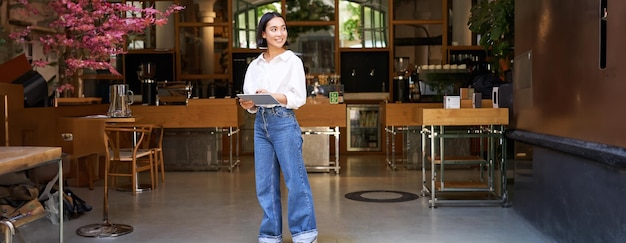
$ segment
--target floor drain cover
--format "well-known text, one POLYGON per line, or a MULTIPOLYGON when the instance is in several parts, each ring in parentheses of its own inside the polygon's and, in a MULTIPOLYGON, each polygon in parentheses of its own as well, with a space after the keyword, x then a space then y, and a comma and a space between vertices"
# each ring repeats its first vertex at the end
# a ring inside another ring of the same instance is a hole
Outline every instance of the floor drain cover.
POLYGON ((345 195, 346 198, 353 200, 365 202, 378 202, 382 203, 393 202, 402 202, 414 200, 418 198, 419 196, 415 194, 406 192, 399 191, 379 190, 371 190, 367 191, 362 191, 352 192, 345 195))

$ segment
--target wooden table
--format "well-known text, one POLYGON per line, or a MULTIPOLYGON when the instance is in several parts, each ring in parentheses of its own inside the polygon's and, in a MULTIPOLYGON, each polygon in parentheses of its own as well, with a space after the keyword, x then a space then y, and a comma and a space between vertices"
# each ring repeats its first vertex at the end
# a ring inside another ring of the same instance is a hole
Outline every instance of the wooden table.
POLYGON ((225 168, 232 172, 240 163, 239 152, 240 128, 245 122, 244 115, 244 111, 239 105, 238 100, 233 98, 215 99, 190 99, 187 105, 170 105, 152 106, 134 105, 130 107, 135 116, 141 117, 141 120, 137 121, 138 124, 158 124, 166 128, 214 128, 216 138, 220 138, 223 134, 228 137, 228 159, 218 160, 215 169, 225 168))
POLYGON ((412 161, 409 157, 408 150, 410 145, 408 141, 410 132, 418 132, 421 130, 422 120, 422 109, 443 108, 443 103, 385 103, 382 107, 381 111, 382 123, 384 127, 385 134, 386 158, 387 165, 394 169, 398 166, 404 166, 407 168, 417 168, 417 166, 421 161, 418 157, 418 161, 412 161), (401 158, 397 159, 396 156, 396 135, 399 134, 403 136, 402 143, 402 151, 401 158))
POLYGON ((81 105, 96 104, 100 104, 102 99, 103 98, 93 97, 71 97, 63 98, 59 97, 54 99, 54 107, 65 105, 81 105))
POLYGON ((104 128, 107 123, 134 123, 138 118, 134 117, 120 118, 113 118, 102 115, 95 115, 93 116, 67 117, 62 117, 58 118, 57 127, 57 133, 55 137, 65 153, 69 155, 67 158, 70 162, 70 176, 71 180, 67 182, 76 186, 83 186, 87 183, 90 189, 94 188, 93 181, 99 177, 97 162, 99 161, 98 157, 104 153, 104 128), (85 167, 87 171, 87 180, 85 183, 85 178, 82 172, 85 167), (86 163, 80 163, 81 160, 87 160, 86 163))
POLYGON ((340 169, 339 160, 339 151, 340 127, 346 127, 347 117, 346 104, 330 104, 327 99, 316 99, 318 102, 307 102, 307 104, 294 111, 298 120, 299 125, 302 129, 302 135, 323 135, 334 136, 335 152, 334 162, 333 160, 328 161, 328 165, 307 164, 306 167, 310 170, 334 170, 337 175, 340 169), (310 129, 324 126, 325 130, 310 129))
MULTIPOLYGON (((63 188, 62 167, 62 158, 61 160, 62 150, 60 147, 35 147, 13 146, 7 147, 0 147, 0 174, 4 174, 8 173, 21 171, 54 162, 58 162, 58 182, 59 188, 63 188)), ((59 230, 59 242, 63 242, 63 194, 59 193, 59 230)), ((13 224, 9 221, 3 220, 2 224, 6 226, 4 231, 5 235, 5 242, 12 242, 12 237, 15 233, 13 224)), ((37 219, 35 215, 31 215, 32 219, 37 219)), ((22 222, 29 222, 33 220, 26 220, 22 222)), ((46 216, 44 214, 39 216, 46 216)))
POLYGON ((423 186, 422 191, 423 195, 430 194, 429 207, 435 207, 440 204, 450 203, 455 204, 495 204, 507 206, 508 202, 508 194, 506 188, 506 145, 504 137, 504 127, 509 124, 509 113, 507 108, 463 108, 459 109, 424 109, 422 116, 422 170, 423 186), (444 145, 444 138, 480 138, 481 147, 479 156, 445 156, 444 145), (444 176, 445 172, 444 167, 457 165, 478 165, 480 174, 479 180, 451 181, 446 180, 444 176), (473 193, 488 194, 487 197, 463 200, 456 198, 446 199, 441 196, 442 192, 451 193, 473 193), (426 161, 430 161, 430 189, 426 181, 426 161), (500 181, 496 180, 495 172, 496 162, 500 171, 500 181), (430 150, 425 149, 426 140, 430 140, 430 150), (487 175, 485 180, 483 173, 487 175))

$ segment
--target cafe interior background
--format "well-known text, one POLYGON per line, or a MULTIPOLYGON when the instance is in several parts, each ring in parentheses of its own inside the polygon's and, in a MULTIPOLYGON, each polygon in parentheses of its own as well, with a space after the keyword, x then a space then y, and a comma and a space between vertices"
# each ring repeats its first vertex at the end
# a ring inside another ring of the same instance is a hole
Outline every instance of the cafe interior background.
MULTIPOLYGON (((282 12, 287 20, 290 48, 302 58, 307 72, 306 78, 311 102, 328 102, 325 90, 337 91, 345 108, 346 126, 338 129, 342 139, 335 141, 323 138, 316 142, 331 155, 382 155, 395 152, 386 146, 385 128, 379 123, 384 117, 384 104, 439 103, 442 94, 459 95, 458 84, 466 87, 477 74, 495 72, 493 63, 479 43, 481 36, 471 32, 467 25, 471 7, 478 2, 473 0, 288 0, 276 1, 254 0, 217 0, 213 1, 119 1, 141 7, 154 6, 162 10, 175 3, 185 6, 185 10, 172 15, 166 25, 149 28, 142 34, 128 36, 125 55, 110 56, 121 77, 101 70, 84 70, 82 91, 69 95, 78 98, 96 98, 99 104, 92 104, 90 109, 107 113, 111 84, 125 84, 134 92, 132 110, 141 113, 145 107, 162 106, 166 109, 188 106, 192 100, 225 99, 240 93, 246 66, 259 52, 255 44, 256 24, 261 13, 270 10, 282 12), (439 88, 426 80, 425 73, 460 67, 468 71, 458 75, 465 82, 439 88), (378 125, 374 132, 359 130, 359 126, 373 121, 378 125)), ((510 104, 509 157, 515 159, 509 166, 518 168, 515 178, 516 192, 516 211, 549 234, 559 239, 623 239, 626 233, 622 219, 626 217, 624 209, 609 210, 623 197, 624 183, 624 115, 615 109, 615 105, 623 104, 623 73, 617 64, 622 51, 618 44, 625 38, 619 28, 621 10, 625 3, 617 2, 576 0, 565 9, 561 1, 515 1, 515 55, 511 63, 515 81, 505 102, 516 96, 515 104, 510 104), (593 200, 579 199, 580 191, 593 200), (561 208, 579 208, 576 212, 561 208)), ((58 73, 54 66, 36 68, 46 86, 46 96, 37 95, 38 102, 27 108, 18 108, 18 122, 4 128, 3 134, 12 145, 59 145, 62 139, 48 126, 56 126, 58 117, 86 115, 76 104, 62 104, 53 111, 44 109, 54 107, 55 85, 47 85, 58 73), (37 115, 25 114, 22 109, 41 109, 37 115), (49 122, 35 121, 37 117, 51 117, 49 122)), ((12 46, 8 36, 12 30, 34 24, 34 34, 47 34, 50 30, 45 27, 46 19, 35 19, 13 14, 19 6, 15 1, 1 0, 0 67, 10 63, 16 55, 28 61, 43 57, 37 41, 12 46)), ((180 138, 197 140, 192 150, 204 154, 209 147, 225 152, 229 137, 203 140, 211 132, 196 127, 171 129, 164 143, 172 161, 188 159, 172 153, 181 148, 180 138)), ((243 113, 239 142, 241 155, 252 153, 252 116, 243 113)), ((197 167, 202 161, 197 164, 169 163, 169 169, 211 169, 197 167)), ((216 160, 220 155, 212 154, 209 160, 216 160)), ((417 150, 401 152, 421 153, 417 150)))

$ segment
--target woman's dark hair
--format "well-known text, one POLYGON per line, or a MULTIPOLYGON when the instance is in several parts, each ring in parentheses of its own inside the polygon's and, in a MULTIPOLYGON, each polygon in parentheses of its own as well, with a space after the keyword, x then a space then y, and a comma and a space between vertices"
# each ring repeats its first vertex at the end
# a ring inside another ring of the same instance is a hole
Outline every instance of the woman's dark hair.
MULTIPOLYGON (((280 14, 276 12, 268 12, 264 14, 263 14, 260 20, 257 28, 256 35, 257 46, 260 47, 268 47, 266 39, 263 38, 263 33, 265 30, 268 22, 275 17, 279 17, 283 19, 286 22, 285 18, 280 14)), ((289 45, 288 41, 286 41, 284 45, 289 45)))

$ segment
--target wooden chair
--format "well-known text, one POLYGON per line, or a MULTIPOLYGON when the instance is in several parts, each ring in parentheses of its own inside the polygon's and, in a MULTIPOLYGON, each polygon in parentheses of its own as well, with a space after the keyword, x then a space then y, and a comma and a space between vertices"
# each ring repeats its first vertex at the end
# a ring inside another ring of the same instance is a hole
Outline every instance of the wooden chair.
MULTIPOLYGON (((149 135, 151 128, 147 126, 135 125, 130 124, 128 125, 109 125, 105 126, 105 131, 104 138, 106 147, 105 178, 114 177, 131 177, 131 182, 130 189, 133 195, 137 194, 139 183, 139 172, 149 171, 151 182, 150 187, 154 190, 154 154, 152 150, 148 149, 144 149, 145 144, 149 135), (128 170, 121 170, 122 165, 128 165, 128 170)), ((112 185, 117 186, 117 180, 114 180, 112 185)), ((105 182, 105 191, 107 186, 108 182, 105 182)))
POLYGON ((161 174, 161 182, 164 183, 165 181, 164 159, 163 152, 163 143, 164 127, 161 125, 153 125, 152 129, 150 142, 150 146, 153 150, 154 154, 155 174, 155 182, 157 182, 159 178, 159 169, 161 174))
POLYGON ((0 106, 2 109, 2 113, 0 113, 0 119, 2 119, 1 123, 0 121, 1 126, 0 127, 2 128, 0 133, 2 138, 1 139, 0 146, 9 146, 9 132, 8 111, 8 96, 6 95, 0 94, 0 106))
POLYGON ((158 184, 159 176, 159 169, 161 174, 161 182, 164 183, 165 181, 164 159, 163 152, 163 140, 164 128, 162 125, 152 124, 145 124, 144 126, 149 128, 150 132, 147 138, 147 141, 144 145, 143 149, 147 149, 152 150, 153 156, 155 180, 155 188, 158 184))

